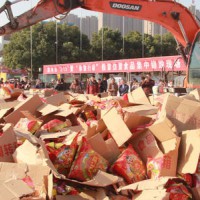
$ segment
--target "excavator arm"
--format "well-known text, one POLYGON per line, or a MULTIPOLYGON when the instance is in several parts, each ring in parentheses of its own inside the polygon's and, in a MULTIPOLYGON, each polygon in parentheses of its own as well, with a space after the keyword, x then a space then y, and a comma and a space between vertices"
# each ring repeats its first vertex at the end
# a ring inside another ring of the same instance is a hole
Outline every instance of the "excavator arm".
POLYGON ((14 19, 11 8, 11 4, 8 0, 2 8, 0 8, 0 13, 6 10, 9 17, 9 23, 1 27, 0 28, 0 35, 9 34, 22 29, 28 27, 41 21, 52 17, 57 15, 66 13, 70 11, 79 7, 89 10, 118 15, 140 19, 147 20, 157 23, 161 25, 170 31, 181 45, 186 48, 186 47, 191 45, 195 36, 195 35, 199 29, 199 26, 190 11, 182 5, 174 1, 170 0, 40 0, 36 6, 32 9, 14 19))

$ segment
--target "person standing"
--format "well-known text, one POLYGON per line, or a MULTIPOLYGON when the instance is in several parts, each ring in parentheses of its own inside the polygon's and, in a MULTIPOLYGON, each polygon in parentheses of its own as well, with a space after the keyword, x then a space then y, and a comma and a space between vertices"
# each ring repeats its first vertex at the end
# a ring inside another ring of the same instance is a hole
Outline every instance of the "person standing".
POLYGON ((102 92, 107 92, 108 85, 107 82, 107 78, 105 76, 102 81, 102 92))
POLYGON ((99 93, 103 93, 104 91, 104 89, 102 84, 103 80, 102 82, 100 78, 98 80, 99 93))
POLYGON ((78 80, 76 79, 75 79, 70 86, 70 90, 74 93, 82 93, 80 85, 78 80))
POLYGON ((146 95, 148 95, 152 93, 152 89, 155 84, 155 81, 151 79, 151 76, 150 75, 146 75, 144 82, 141 84, 141 86, 143 89, 146 95))
POLYGON ((96 95, 99 91, 99 87, 97 81, 96 81, 94 76, 91 76, 90 80, 88 81, 87 88, 87 94, 91 94, 96 95))
POLYGON ((129 89, 129 87, 126 83, 124 79, 121 79, 120 84, 119 90, 120 96, 124 96, 123 95, 128 93, 129 89))
POLYGON ((117 83, 116 83, 114 78, 111 78, 111 82, 109 84, 108 88, 108 92, 109 92, 111 96, 117 96, 118 88, 118 87, 117 83))

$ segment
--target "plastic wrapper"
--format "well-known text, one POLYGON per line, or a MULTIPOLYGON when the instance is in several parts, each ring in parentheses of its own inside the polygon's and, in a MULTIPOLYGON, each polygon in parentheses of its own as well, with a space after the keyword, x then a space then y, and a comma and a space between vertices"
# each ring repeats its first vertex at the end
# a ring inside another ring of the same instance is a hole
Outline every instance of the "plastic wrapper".
POLYGON ((112 165, 110 170, 117 175, 118 175, 124 178, 127 183, 130 184, 136 182, 142 181, 142 180, 146 179, 146 171, 144 163, 142 161, 131 145, 129 145, 127 149, 125 149, 114 164, 112 165))
POLYGON ((2 91, 1 92, 3 96, 9 96, 13 93, 13 89, 10 87, 8 86, 5 86, 1 87, 2 91))
POLYGON ((187 183, 183 180, 178 178, 173 178, 175 179, 169 179, 165 185, 166 191, 166 192, 170 193, 169 200, 192 200, 193 198, 191 190, 192 189, 188 187, 187 183))
POLYGON ((45 124, 40 128, 43 130, 45 130, 49 132, 57 132, 62 130, 62 129, 67 127, 68 125, 68 123, 66 121, 64 122, 60 120, 56 119, 54 119, 45 124))
POLYGON ((92 149, 91 145, 87 142, 86 137, 85 139, 83 136, 81 145, 80 145, 74 161, 70 170, 69 176, 68 177, 72 179, 75 179, 79 181, 86 181, 90 180, 96 175, 99 170, 104 171, 106 171, 108 166, 108 161, 106 160, 100 155, 92 149))
POLYGON ((25 118, 21 118, 15 126, 16 129, 19 129, 28 131, 33 134, 40 128, 41 122, 40 122, 36 120, 32 120, 25 118))
POLYGON ((160 158, 148 158, 147 161, 147 174, 149 178, 156 179, 156 178, 160 177, 161 172, 164 160, 163 157, 158 157, 160 158))
POLYGON ((61 142, 58 139, 56 144, 56 142, 51 142, 46 144, 46 147, 49 153, 49 156, 54 165, 60 173, 67 175, 69 172, 78 148, 78 144, 77 142, 79 134, 79 132, 75 137, 70 145, 66 145, 61 142))

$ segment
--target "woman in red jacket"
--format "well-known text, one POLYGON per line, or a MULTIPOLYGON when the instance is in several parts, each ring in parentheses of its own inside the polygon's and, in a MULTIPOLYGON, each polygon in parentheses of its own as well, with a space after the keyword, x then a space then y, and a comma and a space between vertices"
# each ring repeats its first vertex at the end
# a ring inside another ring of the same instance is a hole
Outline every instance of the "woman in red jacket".
POLYGON ((99 94, 99 89, 97 81, 96 81, 94 76, 92 76, 89 80, 87 84, 87 94, 91 94, 96 95, 98 92, 99 94))

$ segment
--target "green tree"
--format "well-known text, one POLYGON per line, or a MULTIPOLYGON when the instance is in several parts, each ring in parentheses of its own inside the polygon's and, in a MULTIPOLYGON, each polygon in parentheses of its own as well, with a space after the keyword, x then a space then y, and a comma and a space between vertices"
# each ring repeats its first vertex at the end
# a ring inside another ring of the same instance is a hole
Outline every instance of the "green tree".
POLYGON ((118 59, 122 58, 122 51, 123 45, 122 36, 119 30, 113 30, 108 28, 104 28, 100 30, 99 31, 98 33, 94 33, 92 39, 92 44, 91 42, 92 47, 91 50, 96 60, 102 60, 102 54, 103 52, 103 59, 106 60, 111 60, 118 59), (102 52, 102 47, 103 47, 103 51, 102 52), (103 31, 103 36, 102 34, 103 31), (103 38, 103 43, 102 41, 103 38))
MULTIPOLYGON (((72 26, 68 26, 65 24, 58 24, 57 33, 58 37, 58 42, 56 45, 56 27, 55 22, 49 22, 47 23, 39 23, 33 26, 32 31, 32 51, 33 69, 36 73, 39 67, 41 67, 45 64, 56 64, 56 47, 57 49, 57 59, 58 63, 64 63, 84 61, 89 61, 90 57, 89 53, 90 49, 90 43, 87 35, 81 34, 82 40, 80 40, 80 32, 78 27, 72 26), (83 43, 80 46, 80 41, 83 43)), ((23 68, 30 67, 31 63, 30 28, 15 33, 11 36, 11 40, 9 44, 5 45, 3 52, 3 56, 5 65, 11 68, 23 68)))
POLYGON ((138 32, 129 32, 124 38, 124 58, 138 58, 142 57, 142 35, 138 32))

